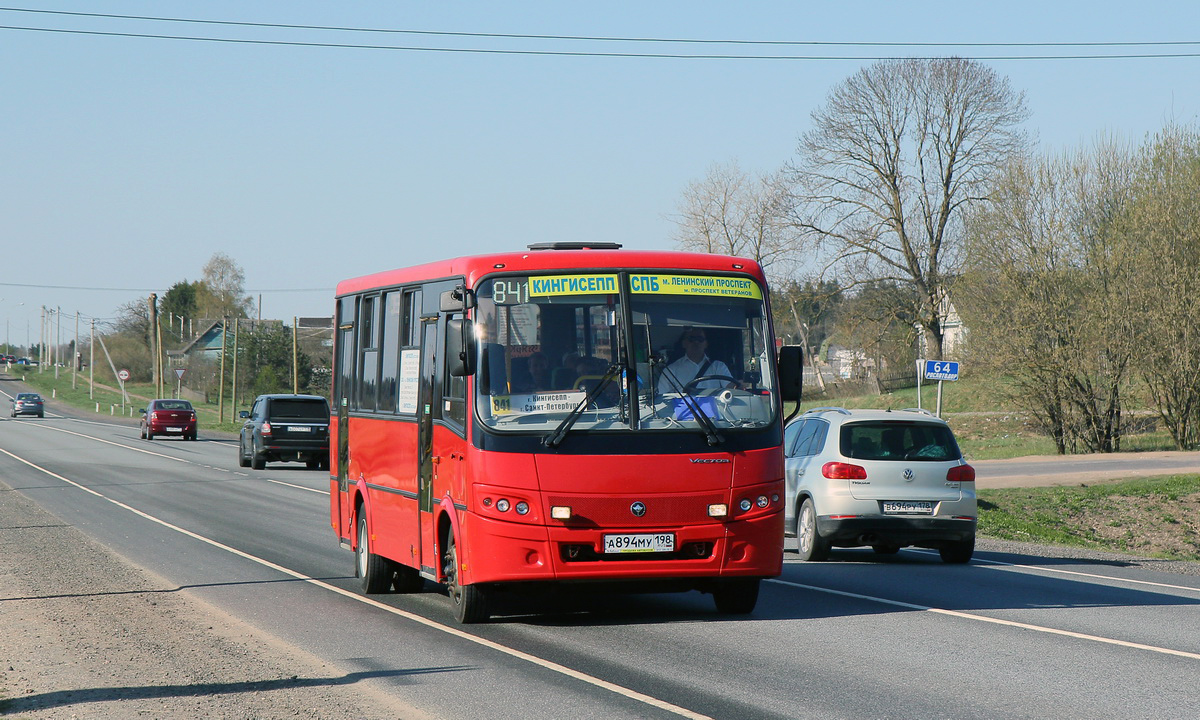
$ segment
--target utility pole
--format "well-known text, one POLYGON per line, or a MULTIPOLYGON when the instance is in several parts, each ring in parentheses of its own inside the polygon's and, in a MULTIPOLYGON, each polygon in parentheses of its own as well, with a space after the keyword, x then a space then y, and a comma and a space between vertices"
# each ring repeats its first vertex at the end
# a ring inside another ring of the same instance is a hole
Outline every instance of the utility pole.
POLYGON ((151 293, 148 298, 148 306, 150 322, 150 329, 149 327, 152 362, 152 381, 155 387, 156 397, 162 397, 161 393, 158 392, 161 382, 158 359, 159 355, 158 336, 158 314, 156 300, 156 293, 151 293))
POLYGON ((72 374, 72 389, 77 388, 77 378, 79 362, 81 358, 81 354, 79 350, 79 313, 77 310, 75 318, 75 338, 72 356, 73 371, 72 374))
POLYGON ((298 318, 294 315, 293 322, 293 341, 292 345, 293 365, 293 394, 298 394, 298 318))
POLYGON ((89 347, 89 398, 94 400, 94 358, 95 336, 95 319, 91 319, 91 327, 89 347))
POLYGON ((55 379, 57 380, 59 375, 59 366, 61 363, 61 306, 59 306, 56 311, 55 335, 54 364, 55 379))
POLYGON ((231 419, 237 419, 237 414, 236 410, 237 404, 237 377, 238 355, 238 330, 240 323, 238 319, 234 317, 234 329, 233 354, 231 391, 232 409, 232 414, 231 419))
POLYGON ((221 334, 222 344, 220 360, 219 381, 219 402, 219 423, 224 423, 224 385, 226 354, 226 342, 228 326, 228 315, 222 319, 222 327, 221 334))

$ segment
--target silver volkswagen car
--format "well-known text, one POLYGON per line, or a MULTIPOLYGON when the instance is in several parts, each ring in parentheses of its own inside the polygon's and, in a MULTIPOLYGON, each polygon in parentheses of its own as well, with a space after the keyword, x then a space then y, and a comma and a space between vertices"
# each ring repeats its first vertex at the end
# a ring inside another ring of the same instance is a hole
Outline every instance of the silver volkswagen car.
POLYGON ((801 560, 827 560, 831 547, 871 546, 879 554, 893 554, 906 545, 937 549, 946 563, 968 563, 974 551, 977 516, 974 468, 965 462, 948 423, 923 410, 849 410, 842 408, 815 408, 792 420, 785 429, 786 476, 785 535, 797 538, 801 560))

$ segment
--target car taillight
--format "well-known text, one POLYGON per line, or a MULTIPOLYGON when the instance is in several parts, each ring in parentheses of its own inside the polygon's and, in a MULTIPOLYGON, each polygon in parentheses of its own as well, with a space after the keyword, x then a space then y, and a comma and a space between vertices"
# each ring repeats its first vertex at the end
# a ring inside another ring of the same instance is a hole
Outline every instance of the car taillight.
POLYGON ((950 468, 947 474, 947 482, 974 482, 976 478, 975 475, 975 469, 969 465, 961 465, 950 468))
POLYGON ((828 462, 822 468, 822 473, 824 477, 831 479, 866 479, 867 476, 865 468, 857 465, 839 462, 828 462))
POLYGON ((158 420, 158 415, 157 411, 155 411, 150 413, 150 419, 156 421, 158 420))
POLYGON ((261 429, 261 435, 270 435, 272 431, 270 422, 263 422, 261 429))

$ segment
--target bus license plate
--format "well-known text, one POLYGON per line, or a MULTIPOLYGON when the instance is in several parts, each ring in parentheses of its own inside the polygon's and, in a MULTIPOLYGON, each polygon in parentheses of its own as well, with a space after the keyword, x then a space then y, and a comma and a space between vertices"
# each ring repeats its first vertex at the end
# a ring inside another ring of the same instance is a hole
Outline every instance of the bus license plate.
POLYGON ((675 536, 671 533, 660 533, 656 534, 627 534, 603 535, 605 553, 674 552, 675 548, 675 536))
POLYGON ((883 514, 908 514, 929 515, 933 514, 934 507, 932 502, 928 501, 883 501, 883 514))

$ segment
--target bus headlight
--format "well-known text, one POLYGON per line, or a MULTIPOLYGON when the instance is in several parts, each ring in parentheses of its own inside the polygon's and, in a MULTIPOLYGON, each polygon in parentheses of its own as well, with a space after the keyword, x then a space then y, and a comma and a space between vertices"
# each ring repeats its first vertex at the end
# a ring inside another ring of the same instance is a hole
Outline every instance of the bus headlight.
POLYGON ((496 502, 496 509, 500 512, 507 512, 510 507, 510 502, 506 499, 501 499, 496 502))

